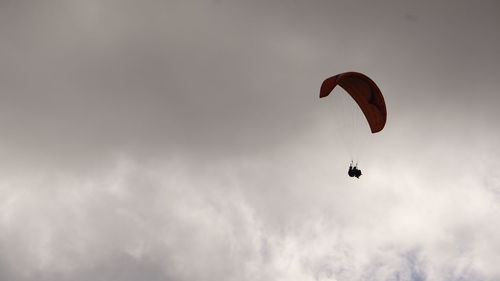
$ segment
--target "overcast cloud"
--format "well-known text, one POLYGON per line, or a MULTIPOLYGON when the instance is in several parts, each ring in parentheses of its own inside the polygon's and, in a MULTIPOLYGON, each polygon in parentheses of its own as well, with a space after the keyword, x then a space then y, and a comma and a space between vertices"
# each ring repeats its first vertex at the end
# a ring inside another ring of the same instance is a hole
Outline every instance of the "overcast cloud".
POLYGON ((122 0, 18 1, 0 0, 0 280, 18 281, 151 280, 267 281, 282 280, 406 280, 500 280, 500 165, 499 94, 500 68, 500 5, 498 1, 305 1, 152 0, 136 1, 122 0), (337 122, 338 96, 318 100, 319 88, 324 78, 345 71, 362 71, 378 83, 388 107, 388 125, 380 134, 363 136, 362 147, 345 144, 346 131, 337 122), (364 175, 357 181, 345 175, 352 150, 357 150, 364 175))

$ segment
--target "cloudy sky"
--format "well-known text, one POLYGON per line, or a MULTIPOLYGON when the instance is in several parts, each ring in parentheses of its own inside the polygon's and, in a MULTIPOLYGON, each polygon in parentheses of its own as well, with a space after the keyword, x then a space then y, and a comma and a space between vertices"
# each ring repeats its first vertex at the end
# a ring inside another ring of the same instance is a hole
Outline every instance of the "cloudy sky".
POLYGON ((500 3, 496 1, 452 1, 218 0, 66 0, 28 1, 0 0, 0 280, 18 281, 159 280, 255 281, 324 280, 348 281, 500 280, 500 110, 500 3), (340 88, 328 99, 318 100, 319 88, 324 78, 345 71, 361 71, 377 82, 385 96, 389 119, 383 132, 354 139, 337 113, 339 108, 358 113, 340 88), (364 174, 359 180, 347 177, 346 170, 354 150, 364 174))

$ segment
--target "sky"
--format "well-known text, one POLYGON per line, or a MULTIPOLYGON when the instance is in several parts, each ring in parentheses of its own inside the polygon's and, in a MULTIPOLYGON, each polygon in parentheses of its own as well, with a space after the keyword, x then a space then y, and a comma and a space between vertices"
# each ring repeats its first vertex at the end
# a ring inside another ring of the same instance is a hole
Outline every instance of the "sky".
POLYGON ((423 281, 427 280, 466 281, 500 280, 500 153, 499 106, 500 56, 500 3, 496 1, 442 1, 226 0, 68 0, 26 1, 0 0, 0 280, 19 281, 148 280, 266 281, 273 280, 423 281), (361 114, 341 88, 326 99, 317 98, 322 80, 344 71, 360 71, 375 80, 384 95, 388 112, 386 128, 378 134, 364 134, 366 127, 348 128, 338 109, 361 114), (346 176, 353 151, 364 174, 359 180, 346 176))

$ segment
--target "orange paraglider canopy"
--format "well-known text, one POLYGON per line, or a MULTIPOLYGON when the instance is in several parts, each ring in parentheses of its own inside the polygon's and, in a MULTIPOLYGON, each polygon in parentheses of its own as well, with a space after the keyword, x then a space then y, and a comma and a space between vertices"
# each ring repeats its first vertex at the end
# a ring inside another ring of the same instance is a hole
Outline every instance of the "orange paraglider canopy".
POLYGON ((320 91, 320 98, 328 96, 338 84, 353 98, 361 109, 369 124, 372 133, 376 133, 380 131, 384 128, 386 122, 387 114, 385 102, 382 93, 376 84, 368 77, 362 73, 352 72, 346 72, 331 77, 323 81, 320 91))

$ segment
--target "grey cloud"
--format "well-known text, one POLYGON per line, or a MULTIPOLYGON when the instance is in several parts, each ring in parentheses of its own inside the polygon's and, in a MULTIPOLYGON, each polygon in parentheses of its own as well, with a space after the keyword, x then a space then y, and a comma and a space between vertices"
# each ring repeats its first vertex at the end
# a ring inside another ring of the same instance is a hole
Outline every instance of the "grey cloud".
POLYGON ((0 15, 0 279, 13 280, 392 280, 494 280, 499 278, 496 212, 498 208, 498 114, 499 6, 495 1, 439 1, 140 1, 1 1, 0 15), (363 147, 351 147, 363 156, 360 163, 365 175, 355 183, 344 174, 349 156, 331 106, 334 100, 318 100, 319 83, 329 75, 351 70, 364 72, 374 79, 384 92, 389 112, 387 127, 381 134, 370 136, 363 147))

